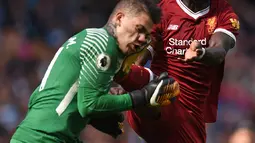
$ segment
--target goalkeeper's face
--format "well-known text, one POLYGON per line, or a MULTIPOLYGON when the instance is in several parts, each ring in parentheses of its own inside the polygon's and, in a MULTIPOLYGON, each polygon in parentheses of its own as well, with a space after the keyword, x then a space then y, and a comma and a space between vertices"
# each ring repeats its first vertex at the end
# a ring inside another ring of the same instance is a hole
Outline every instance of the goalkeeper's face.
POLYGON ((151 40, 150 33, 152 29, 153 23, 150 17, 147 13, 143 12, 142 12, 138 14, 130 14, 118 13, 116 16, 116 35, 118 42, 120 48, 123 53, 127 55, 140 51, 143 48, 150 43, 151 40))

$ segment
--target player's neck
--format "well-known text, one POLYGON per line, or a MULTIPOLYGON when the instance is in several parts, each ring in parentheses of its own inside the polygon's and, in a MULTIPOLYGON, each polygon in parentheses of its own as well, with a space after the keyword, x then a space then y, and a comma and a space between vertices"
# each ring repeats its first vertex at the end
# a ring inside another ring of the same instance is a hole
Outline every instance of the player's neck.
POLYGON ((188 8, 194 12, 197 12, 206 8, 210 5, 210 0, 181 0, 188 8))
POLYGON ((115 32, 116 26, 113 24, 109 22, 103 27, 108 31, 108 32, 110 35, 116 38, 116 33, 115 32))

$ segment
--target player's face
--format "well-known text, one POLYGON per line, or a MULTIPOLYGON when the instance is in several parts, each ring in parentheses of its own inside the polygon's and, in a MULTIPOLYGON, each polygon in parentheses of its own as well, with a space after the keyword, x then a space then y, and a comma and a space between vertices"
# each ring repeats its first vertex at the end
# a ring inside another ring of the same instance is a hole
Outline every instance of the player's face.
POLYGON ((148 14, 144 13, 140 13, 140 14, 134 16, 130 15, 126 15, 122 14, 117 20, 118 23, 116 29, 116 34, 119 46, 122 52, 127 55, 134 53, 140 50, 146 46, 150 41, 151 40, 150 33, 152 29, 153 23, 148 14))

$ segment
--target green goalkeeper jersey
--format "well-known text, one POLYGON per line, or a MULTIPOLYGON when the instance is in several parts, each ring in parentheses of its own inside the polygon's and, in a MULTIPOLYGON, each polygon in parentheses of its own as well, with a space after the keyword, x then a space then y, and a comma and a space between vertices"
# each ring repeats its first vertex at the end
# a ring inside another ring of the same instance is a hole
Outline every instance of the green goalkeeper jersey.
MULTIPOLYGON (((121 111, 127 110, 132 108, 132 102, 130 97, 127 93, 120 96, 109 95, 108 92, 114 76, 119 70, 125 56, 123 54, 118 47, 116 39, 109 34, 104 28, 95 29, 86 29, 72 37, 58 50, 51 62, 39 86, 33 93, 30 98, 28 113, 18 128, 28 128, 51 135, 64 140, 67 142, 75 142, 79 134, 88 122, 91 117, 98 117, 121 111)), ((17 131, 12 138, 17 139, 22 138, 23 135, 17 131)))

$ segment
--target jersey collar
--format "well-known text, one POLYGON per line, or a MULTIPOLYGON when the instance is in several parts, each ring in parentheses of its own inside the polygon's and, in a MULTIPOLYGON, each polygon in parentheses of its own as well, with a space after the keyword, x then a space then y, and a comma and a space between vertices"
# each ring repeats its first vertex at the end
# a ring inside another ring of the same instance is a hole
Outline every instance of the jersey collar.
POLYGON ((177 3, 182 10, 187 14, 193 18, 196 19, 200 17, 205 15, 206 14, 210 11, 210 6, 209 6, 206 8, 197 12, 194 12, 187 7, 181 0, 176 0, 177 3))

